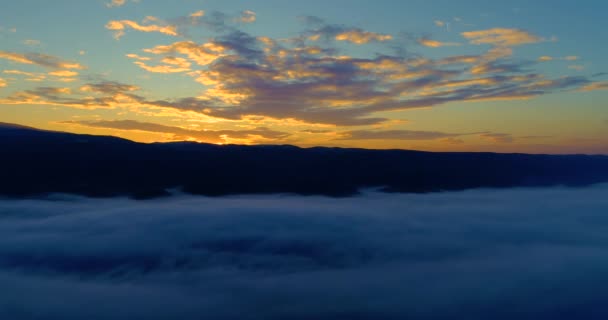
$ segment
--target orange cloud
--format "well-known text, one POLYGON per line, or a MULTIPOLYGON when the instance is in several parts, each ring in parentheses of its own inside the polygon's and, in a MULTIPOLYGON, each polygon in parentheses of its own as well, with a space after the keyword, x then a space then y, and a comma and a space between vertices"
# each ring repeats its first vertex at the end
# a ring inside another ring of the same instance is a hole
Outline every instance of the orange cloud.
POLYGON ((514 137, 510 134, 504 133, 483 133, 479 136, 483 139, 490 141, 494 143, 510 143, 514 141, 514 137))
POLYGON ((256 21, 257 17, 256 13, 250 10, 246 10, 241 13, 241 16, 239 20, 244 23, 252 23, 256 21))
POLYGON ((0 87, 5 87, 9 84, 8 83, 5 79, 1 78, 0 79, 0 87))
POLYGON ((24 80, 29 81, 38 82, 42 81, 46 79, 46 74, 42 73, 35 73, 27 72, 19 70, 4 70, 3 73, 5 74, 20 75, 28 77, 24 80))
POLYGON ((418 43, 424 46, 429 47, 436 48, 448 46, 457 46, 461 45, 459 43, 449 42, 443 42, 426 38, 422 38, 418 40, 418 43))
POLYGON ((198 65, 205 66, 213 62, 222 56, 226 48, 221 45, 211 42, 199 45, 192 41, 179 41, 181 42, 176 42, 170 45, 163 45, 148 49, 142 50, 145 52, 159 55, 166 54, 173 54, 177 53, 185 55, 191 60, 198 64, 198 65))
MULTIPOLYGON (((128 27, 138 31, 145 32, 157 32, 168 35, 173 36, 177 36, 178 34, 176 26, 172 25, 159 25, 153 24, 143 25, 131 20, 112 20, 105 25, 106 29, 114 31, 114 38, 118 40, 125 35, 125 31, 128 27)), ((145 21, 158 21, 158 19, 154 17, 148 17, 145 21)))
POLYGON ((604 90, 608 90, 608 81, 604 81, 600 82, 595 82, 585 86, 579 89, 579 91, 590 92, 588 91, 604 90))
POLYGON ((136 54, 129 54, 125 55, 129 58, 130 58, 143 61, 148 61, 152 59, 153 58, 148 57, 140 56, 136 54))
POLYGON ((368 43, 372 41, 377 41, 379 42, 388 41, 394 38, 390 35, 382 34, 371 32, 352 29, 354 30, 349 30, 339 33, 334 38, 339 41, 347 41, 359 45, 368 43))
POLYGON ((435 20, 434 23, 437 27, 444 27, 446 24, 446 22, 439 20, 435 20))
POLYGON ((181 67, 176 67, 169 65, 164 65, 150 66, 141 61, 136 61, 133 63, 137 65, 141 68, 147 71, 155 73, 177 73, 189 71, 190 69, 186 67, 187 68, 181 67))
POLYGON ((206 13, 202 10, 198 10, 200 11, 197 11, 189 15, 189 16, 194 18, 203 17, 205 14, 206 13))
POLYGON ((250 129, 238 130, 212 130, 208 129, 202 130, 195 130, 172 126, 168 126, 156 123, 142 122, 134 120, 100 120, 98 121, 64 121, 63 124, 73 124, 92 127, 130 131, 138 131, 158 133, 165 133, 173 136, 172 140, 194 140, 203 142, 221 144, 239 140, 244 143, 253 143, 257 141, 271 140, 275 141, 284 139, 290 135, 289 133, 272 130, 264 127, 258 127, 250 129))
POLYGON ((488 44, 496 46, 507 47, 523 45, 523 44, 536 43, 541 41, 543 39, 524 30, 519 29, 497 28, 466 32, 460 33, 463 37, 469 40, 471 44, 479 45, 484 44, 488 44))
POLYGON ((4 59, 23 64, 29 64, 38 65, 43 67, 59 69, 85 69, 85 67, 78 63, 74 62, 66 61, 54 56, 44 54, 34 53, 27 53, 23 54, 11 52, 0 50, 0 59, 4 59))
POLYGON ((78 72, 67 70, 58 70, 60 71, 55 71, 47 73, 50 75, 60 77, 73 77, 78 75, 78 72))
POLYGON ((115 7, 119 7, 124 5, 125 3, 126 5, 126 0, 111 0, 111 2, 107 3, 106 2, 106 7, 110 8, 115 7))

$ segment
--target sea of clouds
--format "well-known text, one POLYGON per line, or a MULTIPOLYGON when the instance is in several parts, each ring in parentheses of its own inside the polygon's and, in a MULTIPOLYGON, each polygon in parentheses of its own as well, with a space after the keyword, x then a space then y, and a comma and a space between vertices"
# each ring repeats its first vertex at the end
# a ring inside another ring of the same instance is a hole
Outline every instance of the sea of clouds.
POLYGON ((90 199, 68 196, 52 196, 46 199, 0 200, 0 319, 422 319, 608 319, 608 184, 585 188, 562 188, 487 190, 428 194, 389 194, 369 192, 353 198, 306 197, 286 195, 209 198, 180 195, 164 199, 141 201, 126 199, 90 199))

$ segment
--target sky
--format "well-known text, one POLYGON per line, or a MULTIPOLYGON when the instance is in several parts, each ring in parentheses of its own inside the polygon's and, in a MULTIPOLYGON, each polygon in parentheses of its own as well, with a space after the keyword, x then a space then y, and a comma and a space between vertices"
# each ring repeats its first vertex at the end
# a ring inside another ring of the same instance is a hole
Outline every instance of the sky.
POLYGON ((143 142, 187 140, 219 144, 291 144, 304 147, 323 146, 413 149, 435 151, 479 151, 545 153, 608 153, 608 52, 605 15, 608 5, 605 1, 507 1, 321 0, 298 1, 276 0, 186 0, 164 1, 142 0, 66 0, 44 1, 25 0, 0 2, 0 121, 77 133, 112 135, 143 142))

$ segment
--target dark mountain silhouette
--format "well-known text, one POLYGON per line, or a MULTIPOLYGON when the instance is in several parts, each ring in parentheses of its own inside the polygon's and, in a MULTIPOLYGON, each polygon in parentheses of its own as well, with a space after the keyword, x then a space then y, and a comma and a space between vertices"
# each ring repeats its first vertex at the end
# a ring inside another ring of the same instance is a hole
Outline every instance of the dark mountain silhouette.
POLYGON ((51 193, 70 193, 89 196, 103 197, 126 195, 137 198, 148 198, 166 195, 168 189, 179 188, 188 193, 213 196, 252 193, 292 193, 312 195, 346 196, 356 194, 361 188, 379 187, 388 192, 431 192, 486 187, 550 186, 555 185, 580 186, 608 181, 608 157, 597 155, 545 155, 478 153, 438 153, 402 150, 371 150, 316 147, 306 149, 287 145, 279 146, 251 146, 229 145, 223 146, 185 142, 143 144, 115 137, 84 135, 39 130, 22 126, 0 123, 0 195, 12 197, 30 196, 51 193))

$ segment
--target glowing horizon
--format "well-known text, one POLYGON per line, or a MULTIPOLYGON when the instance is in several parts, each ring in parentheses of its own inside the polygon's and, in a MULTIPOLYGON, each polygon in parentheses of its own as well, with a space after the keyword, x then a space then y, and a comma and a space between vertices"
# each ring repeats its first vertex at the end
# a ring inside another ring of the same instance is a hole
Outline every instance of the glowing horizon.
POLYGON ((589 7, 567 3, 513 1, 501 4, 472 1, 456 3, 440 1, 431 4, 420 1, 310 1, 303 3, 276 1, 178 1, 171 4, 148 0, 66 1, 45 2, 29 1, 0 3, 0 120, 46 129, 80 133, 114 135, 141 142, 186 140, 220 144, 291 144, 301 146, 325 146, 416 149, 434 151, 484 151, 540 153, 608 153, 608 82, 606 56, 608 49, 601 39, 606 24, 600 14, 608 5, 595 3, 589 7))

